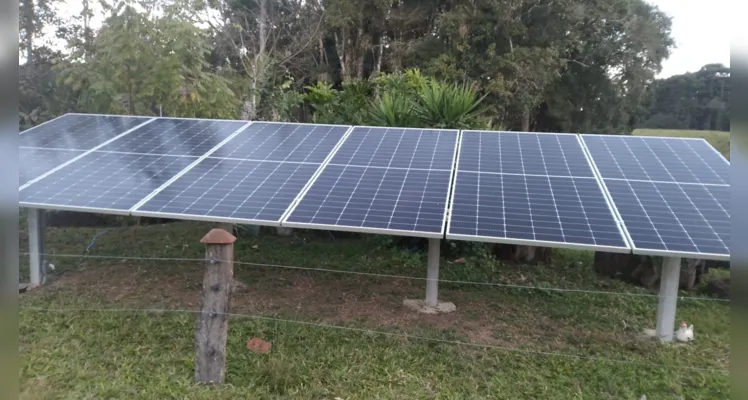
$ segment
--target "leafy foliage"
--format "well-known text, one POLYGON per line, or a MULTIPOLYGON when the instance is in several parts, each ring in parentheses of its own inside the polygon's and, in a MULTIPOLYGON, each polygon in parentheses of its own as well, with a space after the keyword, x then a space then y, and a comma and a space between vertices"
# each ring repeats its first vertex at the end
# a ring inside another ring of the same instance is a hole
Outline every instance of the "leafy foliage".
POLYGON ((485 95, 479 98, 477 92, 470 86, 466 84, 446 84, 435 80, 431 81, 418 91, 417 100, 414 104, 414 113, 424 126, 445 129, 471 129, 479 125, 485 109, 479 108, 481 102, 485 99, 485 95))

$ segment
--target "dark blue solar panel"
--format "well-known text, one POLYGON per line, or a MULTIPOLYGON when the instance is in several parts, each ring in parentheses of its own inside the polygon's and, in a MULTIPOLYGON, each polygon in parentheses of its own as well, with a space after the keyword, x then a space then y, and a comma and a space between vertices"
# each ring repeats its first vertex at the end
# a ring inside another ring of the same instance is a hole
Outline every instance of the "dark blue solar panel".
POLYGON ((90 150, 121 134, 146 122, 151 118, 124 116, 109 116, 74 114, 68 114, 61 117, 25 131, 20 134, 20 147, 27 147, 85 150, 90 150))
POLYGON ((285 123, 254 122, 248 127, 214 153, 210 157, 223 158, 233 158, 246 160, 265 161, 293 162, 322 163, 342 138, 349 128, 348 126, 338 125, 320 125, 285 123))
POLYGON ((583 139, 620 215, 633 243, 634 249, 638 254, 667 255, 697 255, 724 259, 729 258, 729 234, 730 230, 729 213, 729 162, 705 141, 700 139, 644 137, 601 135, 583 135, 583 139))
POLYGON ((201 156, 220 143, 248 123, 243 121, 202 120, 190 119, 179 119, 165 118, 156 120, 100 148, 101 151, 111 151, 133 153, 192 156, 201 156))
POLYGON ((84 153, 82 150, 64 150, 50 149, 28 148, 20 148, 19 153, 19 159, 20 163, 19 168, 19 184, 22 185, 42 175, 84 153))
POLYGON ((284 226, 291 226, 388 233, 406 233, 412 236, 437 237, 442 236, 458 131, 355 127, 283 223, 284 226))
POLYGON ((603 178, 669 182, 712 184, 729 184, 729 163, 705 141, 700 139, 666 138, 613 135, 583 135, 583 139, 600 173, 603 178))
POLYGON ((372 229, 442 234, 451 171, 438 170, 412 170, 329 165, 324 170, 288 218, 286 222, 372 229))
POLYGON ((730 187, 723 185, 700 185, 654 182, 630 181, 609 179, 605 182, 636 249, 723 255, 729 255, 730 232, 731 226, 729 209, 730 205, 730 187))
POLYGON ((240 160, 206 158, 157 194, 133 212, 134 215, 155 214, 169 214, 182 217, 202 217, 206 219, 217 218, 250 221, 278 221, 307 183, 319 166, 315 164, 264 162, 240 160))
POLYGON ((462 133, 447 238, 560 247, 573 247, 619 251, 627 250, 628 246, 591 166, 577 137, 569 134, 468 131, 462 133))
POLYGON ((528 175, 544 175, 586 177, 592 177, 593 173, 576 136, 571 134, 539 134, 507 132, 468 131, 463 131, 462 136, 459 165, 460 171, 468 171, 492 173, 508 173, 528 175))
POLYGON ((626 247, 625 243, 596 179, 580 178, 528 176, 509 174, 490 174, 458 171, 451 214, 450 234, 515 239, 530 241, 541 241, 603 246, 626 247))
POLYGON ((195 158, 98 152, 92 152, 54 172, 37 182, 20 191, 19 197, 22 204, 50 205, 50 208, 63 208, 83 210, 100 209, 126 211, 179 172, 196 159, 195 158))
POLYGON ((329 164, 422 169, 430 169, 451 170, 454 157, 457 136, 458 132, 453 130, 386 128, 355 127, 343 144, 333 157, 329 164))

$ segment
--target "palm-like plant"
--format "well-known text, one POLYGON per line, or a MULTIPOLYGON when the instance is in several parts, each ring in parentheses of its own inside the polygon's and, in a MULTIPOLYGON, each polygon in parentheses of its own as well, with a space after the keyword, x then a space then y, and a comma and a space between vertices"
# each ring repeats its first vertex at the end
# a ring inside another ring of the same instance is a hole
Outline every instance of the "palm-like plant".
POLYGON ((448 129, 470 129, 482 124, 482 115, 486 110, 479 107, 485 96, 478 98, 478 93, 470 86, 466 84, 447 84, 432 80, 418 92, 416 101, 413 107, 413 112, 423 125, 435 128, 448 129))
POLYGON ((375 126, 404 127, 418 127, 422 126, 414 111, 414 105, 410 98, 401 94, 391 94, 385 91, 380 98, 371 102, 369 108, 366 119, 369 124, 375 126))

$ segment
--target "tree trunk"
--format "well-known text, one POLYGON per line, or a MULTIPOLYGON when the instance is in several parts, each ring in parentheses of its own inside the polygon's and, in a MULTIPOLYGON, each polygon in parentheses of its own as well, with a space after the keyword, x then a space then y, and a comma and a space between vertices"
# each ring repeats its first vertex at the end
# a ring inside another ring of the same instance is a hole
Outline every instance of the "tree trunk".
POLYGON ((356 76, 359 80, 363 78, 364 64, 364 60, 366 52, 366 45, 367 41, 365 40, 364 35, 363 28, 359 26, 357 33, 357 38, 356 47, 357 51, 355 56, 356 68, 356 76))
POLYGON ((336 52, 339 59, 341 79, 345 81, 349 76, 348 69, 346 63, 348 62, 348 58, 346 54, 346 40, 347 40, 344 29, 341 29, 341 34, 342 38, 336 33, 334 33, 334 37, 335 45, 336 52))
POLYGON ((522 114, 521 127, 521 131, 525 132, 529 132, 530 128, 530 111, 529 107, 525 106, 525 107, 522 114))

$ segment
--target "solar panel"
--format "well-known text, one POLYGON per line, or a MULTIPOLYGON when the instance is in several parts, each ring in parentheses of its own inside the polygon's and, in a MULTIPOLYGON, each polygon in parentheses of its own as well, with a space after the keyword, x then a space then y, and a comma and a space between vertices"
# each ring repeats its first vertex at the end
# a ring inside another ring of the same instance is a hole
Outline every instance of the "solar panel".
POLYGON ((124 214, 135 204, 194 161, 195 157, 182 157, 101 152, 94 151, 87 154, 20 191, 19 198, 21 205, 39 208, 87 211, 103 211, 124 214))
POLYGON ((20 147, 27 147, 55 149, 90 150, 147 121, 151 118, 141 117, 74 114, 67 114, 22 132, 20 136, 20 147))
POLYGON ((355 127, 348 136, 282 223, 282 226, 395 234, 425 237, 443 237, 445 215, 458 134, 455 130, 355 127))
POLYGON ((179 217, 190 216, 195 219, 236 221, 240 220, 271 223, 277 223, 288 208, 308 182, 319 166, 315 164, 271 162, 264 162, 241 160, 206 158, 138 208, 135 214, 140 215, 147 213, 179 217))
POLYGON ((19 184, 23 185, 32 180, 40 176, 84 153, 82 150, 66 150, 54 149, 32 148, 19 148, 19 160, 20 164, 19 173, 19 184))
POLYGON ((583 135, 583 140, 593 160, 605 161, 596 164, 602 178, 668 182, 712 184, 729 184, 729 163, 703 139, 664 138, 616 135, 583 135))
POLYGON ((577 136, 570 134, 524 133, 481 131, 462 131, 461 140, 451 203, 451 209, 446 238, 453 239, 555 247, 566 247, 595 250, 602 249, 613 252, 625 252, 629 250, 622 231, 607 201, 577 136))
POLYGON ((729 260, 730 220, 729 162, 705 141, 701 139, 644 137, 601 135, 582 135, 583 142, 588 149, 614 206, 621 218, 635 254, 690 257, 725 260, 729 260))
POLYGON ((348 131, 348 126, 254 122, 228 139, 223 144, 134 206, 131 212, 135 215, 155 215, 189 219, 279 225, 281 218, 348 131))
POLYGON ((291 123, 253 122, 250 126, 235 137, 211 156, 219 158, 232 158, 244 160, 290 162, 322 163, 348 130, 350 126, 340 125, 318 125, 291 123))
POLYGON ((154 121, 129 133, 125 136, 100 148, 101 151, 106 151, 162 155, 201 156, 229 137, 229 136, 247 123, 243 121, 206 120, 192 119, 162 118, 154 121))

